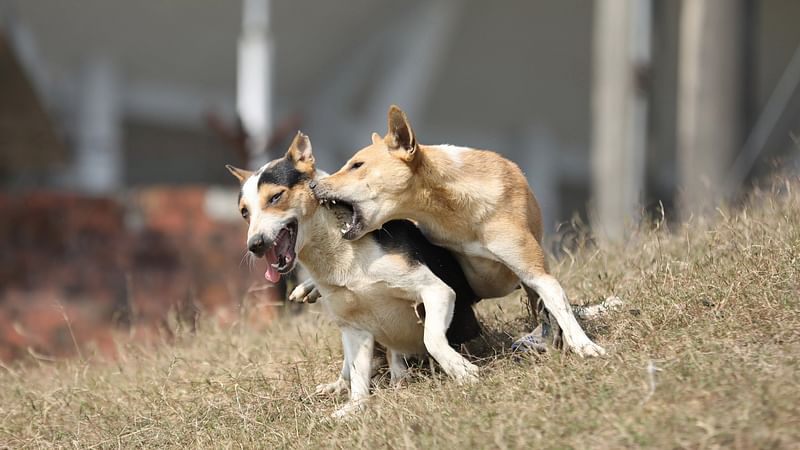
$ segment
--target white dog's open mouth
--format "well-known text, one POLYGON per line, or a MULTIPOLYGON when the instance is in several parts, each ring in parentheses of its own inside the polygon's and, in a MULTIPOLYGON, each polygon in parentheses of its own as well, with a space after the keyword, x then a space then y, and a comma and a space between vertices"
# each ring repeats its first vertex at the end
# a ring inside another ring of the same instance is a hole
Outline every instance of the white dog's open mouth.
POLYGON ((338 219, 340 226, 340 231, 344 239, 351 240, 355 239, 360 236, 364 226, 363 219, 358 207, 354 204, 346 200, 332 197, 324 197, 319 199, 320 204, 332 210, 338 219))
POLYGON ((296 258, 295 247, 297 236, 298 225, 296 220, 292 220, 285 225, 278 233, 271 248, 266 252, 265 257, 267 264, 265 274, 265 278, 272 283, 278 283, 282 274, 286 274, 294 268, 296 258))

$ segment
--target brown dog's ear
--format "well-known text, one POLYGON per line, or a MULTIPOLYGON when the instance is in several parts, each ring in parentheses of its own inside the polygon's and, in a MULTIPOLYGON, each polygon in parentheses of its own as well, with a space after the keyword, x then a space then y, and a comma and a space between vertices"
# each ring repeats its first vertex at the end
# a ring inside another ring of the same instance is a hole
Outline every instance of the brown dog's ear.
POLYGON ((239 180, 240 184, 242 184, 254 173, 243 169, 240 169, 230 165, 225 166, 231 174, 239 180))
POLYGON ((390 150, 404 150, 403 159, 409 161, 413 158, 417 148, 417 145, 414 133, 404 112, 395 105, 389 107, 388 116, 388 133, 385 141, 390 150))
POLYGON ((298 131, 287 152, 287 157, 295 163, 295 165, 298 170, 306 172, 313 171, 315 161, 310 140, 307 136, 300 131, 298 131))

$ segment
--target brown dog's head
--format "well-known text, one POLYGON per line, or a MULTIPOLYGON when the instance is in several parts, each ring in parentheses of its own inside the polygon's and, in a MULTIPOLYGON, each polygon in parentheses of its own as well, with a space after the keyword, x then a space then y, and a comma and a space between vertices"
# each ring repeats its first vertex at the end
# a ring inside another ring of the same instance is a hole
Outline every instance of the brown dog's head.
POLYGON ((402 212, 401 200, 407 197, 407 191, 412 183, 417 162, 418 146, 412 129, 404 112, 393 104, 388 111, 388 133, 382 138, 376 133, 372 133, 372 143, 359 151, 336 173, 317 182, 313 187, 314 195, 323 202, 333 202, 350 210, 350 216, 342 225, 342 236, 349 240, 358 239, 368 232, 378 229, 386 222, 393 219, 402 212))
POLYGON ((252 255, 265 258, 267 262, 265 278, 274 283, 280 280, 281 275, 289 272, 295 267, 297 254, 304 245, 303 229, 297 225, 302 219, 312 213, 317 204, 317 200, 313 196, 308 185, 315 177, 314 159, 309 138, 299 131, 284 157, 271 161, 254 173, 228 165, 228 169, 239 181, 241 185, 238 204, 242 216, 248 223, 247 246, 252 255))

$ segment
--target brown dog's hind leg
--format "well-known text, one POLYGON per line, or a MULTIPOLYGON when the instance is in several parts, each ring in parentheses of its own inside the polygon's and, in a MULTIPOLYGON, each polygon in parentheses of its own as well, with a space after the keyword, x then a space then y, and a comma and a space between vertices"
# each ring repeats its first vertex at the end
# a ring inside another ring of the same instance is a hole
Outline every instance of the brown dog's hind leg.
POLYGON ((532 234, 508 235, 508 227, 504 226, 502 230, 492 234, 497 237, 493 242, 489 242, 487 247, 498 259, 509 267, 518 276, 525 287, 537 293, 549 314, 556 318, 553 322, 559 325, 565 347, 581 356, 599 356, 605 354, 605 350, 590 340, 577 321, 567 300, 566 294, 557 280, 545 270, 544 255, 540 245, 532 234))
POLYGON ((551 340, 551 344, 555 349, 563 349, 563 332, 556 319, 547 309, 538 293, 523 284, 522 286, 527 299, 532 318, 533 325, 539 324, 540 326, 535 328, 531 335, 537 334, 540 339, 546 345, 549 340, 551 340))

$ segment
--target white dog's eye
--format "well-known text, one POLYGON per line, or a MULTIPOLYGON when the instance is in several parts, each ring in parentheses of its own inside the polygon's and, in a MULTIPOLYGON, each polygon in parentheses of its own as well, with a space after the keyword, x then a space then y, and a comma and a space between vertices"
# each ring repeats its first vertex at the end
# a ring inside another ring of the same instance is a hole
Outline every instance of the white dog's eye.
POLYGON ((270 204, 274 204, 281 199, 282 195, 283 195, 283 191, 282 191, 275 194, 270 198, 269 202, 270 204))
POLYGON ((240 212, 241 212, 242 217, 246 220, 250 219, 249 218, 249 210, 248 212, 247 208, 242 208, 240 212))
POLYGON ((363 166, 364 163, 362 162, 355 162, 351 165, 350 170, 355 170, 363 166))

